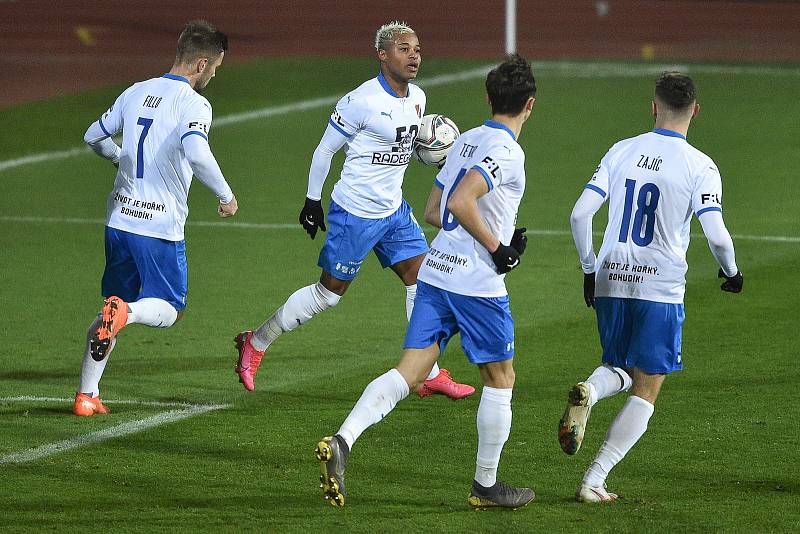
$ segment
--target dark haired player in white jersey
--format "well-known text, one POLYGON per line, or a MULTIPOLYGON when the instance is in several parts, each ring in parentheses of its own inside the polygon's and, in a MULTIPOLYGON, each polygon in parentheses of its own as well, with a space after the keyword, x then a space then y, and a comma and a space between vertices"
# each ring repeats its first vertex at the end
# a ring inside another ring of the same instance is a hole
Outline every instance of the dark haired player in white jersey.
POLYGON ((574 207, 571 217, 572 231, 584 274, 584 297, 587 306, 595 307, 604 361, 586 381, 578 383, 569 392, 568 403, 559 425, 559 441, 566 454, 574 454, 580 448, 591 408, 599 400, 630 389, 629 398, 607 431, 605 440, 576 491, 578 502, 604 502, 616 500, 617 495, 606 490, 605 480, 611 470, 644 434, 665 375, 683 369, 681 339, 684 310, 686 258, 692 214, 699 219, 711 251, 720 266, 718 276, 726 279, 720 289, 739 294, 744 280, 736 265, 733 244, 722 218, 722 181, 715 162, 688 143, 686 138, 690 123, 699 111, 696 86, 689 76, 668 71, 657 78, 652 106, 655 130, 617 143, 606 154, 574 207), (592 217, 607 199, 609 203, 608 223, 601 249, 596 259, 592 242, 592 217))
MULTIPOLYGON (((378 28, 375 45, 380 66, 379 74, 344 96, 336 105, 322 139, 314 153, 309 173, 307 197, 299 218, 300 223, 313 239, 319 229, 326 230, 321 200, 322 189, 335 153, 344 147, 346 156, 340 179, 333 188, 328 218, 330 228, 317 263, 322 269, 319 282, 299 289, 255 331, 241 332, 236 338, 239 359, 235 370, 247 391, 255 388, 254 379, 265 351, 281 334, 295 329, 316 315, 336 305, 356 276, 370 251, 374 251, 382 266, 391 268, 406 286, 406 313, 410 318, 417 287, 417 273, 428 248, 423 232, 402 195, 402 183, 426 104, 424 91, 410 82, 416 77, 421 61, 420 47, 416 33, 406 23, 395 21, 378 28)), ((441 392, 455 400, 474 394, 474 387, 454 382, 446 369, 439 370, 435 364, 428 379, 418 391, 421 397, 441 392)))
POLYGON ((452 336, 460 332, 462 348, 470 362, 478 366, 484 386, 477 414, 478 445, 475 475, 468 501, 475 508, 500 507, 517 508, 525 505, 535 497, 531 489, 510 486, 497 480, 496 474, 502 449, 511 429, 511 402, 514 383, 514 326, 504 281, 505 274, 518 266, 526 245, 525 228, 515 229, 517 211, 525 189, 524 153, 517 140, 523 125, 532 112, 536 87, 531 67, 525 59, 514 54, 487 75, 486 88, 493 119, 460 135, 437 177, 426 206, 425 221, 440 228, 420 269, 418 295, 408 327, 402 357, 397 366, 370 383, 336 434, 323 438, 315 449, 320 462, 322 495, 334 506, 343 506, 345 502, 344 478, 347 460, 352 446, 365 429, 380 421, 424 379, 452 336))
POLYGON ((84 136, 86 142, 100 156, 110 160, 118 169, 113 190, 108 197, 105 236, 106 263, 102 281, 102 291, 105 301, 102 311, 89 328, 81 374, 81 382, 72 411, 81 416, 109 413, 99 397, 99 382, 120 330, 128 324, 138 323, 153 327, 167 328, 176 322, 185 307, 188 284, 184 236, 184 225, 188 212, 187 197, 193 174, 220 198, 217 210, 220 217, 231 217, 237 212, 237 202, 209 147, 208 135, 212 120, 212 110, 208 100, 199 94, 214 76, 228 47, 228 37, 206 21, 192 21, 186 25, 178 40, 176 57, 170 72, 160 77, 137 83, 125 90, 116 100, 111 108, 89 127, 84 136), (123 136, 121 149, 110 137, 121 130, 123 136))

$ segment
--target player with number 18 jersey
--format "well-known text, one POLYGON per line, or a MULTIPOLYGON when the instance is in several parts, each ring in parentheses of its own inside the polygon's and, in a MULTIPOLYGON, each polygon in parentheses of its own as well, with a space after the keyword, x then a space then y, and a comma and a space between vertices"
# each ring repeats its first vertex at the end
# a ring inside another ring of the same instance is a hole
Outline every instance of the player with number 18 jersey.
POLYGON ((630 298, 670 303, 683 303, 687 265, 685 257, 689 242, 690 222, 693 214, 699 216, 710 211, 721 211, 722 185, 720 174, 712 159, 688 143, 683 135, 669 130, 656 129, 650 132, 618 142, 607 153, 586 187, 609 201, 609 221, 597 259, 596 296, 630 298))

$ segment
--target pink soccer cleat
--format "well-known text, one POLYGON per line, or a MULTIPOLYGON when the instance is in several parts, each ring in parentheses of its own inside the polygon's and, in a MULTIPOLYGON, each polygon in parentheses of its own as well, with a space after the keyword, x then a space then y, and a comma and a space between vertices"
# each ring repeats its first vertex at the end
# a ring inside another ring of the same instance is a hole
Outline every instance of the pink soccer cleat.
POLYGON ((245 331, 238 334, 235 338, 236 347, 239 353, 239 358, 235 368, 236 372, 239 376, 240 381, 244 386, 246 390, 251 391, 255 390, 254 379, 257 371, 264 355, 264 351, 257 351, 252 345, 251 340, 253 336, 253 331, 245 331))
POLYGON ((436 377, 427 380, 417 388, 417 394, 421 397, 426 397, 437 393, 445 395, 454 400, 462 399, 471 395, 475 392, 475 388, 467 384, 461 384, 453 381, 449 372, 447 369, 442 368, 436 377))

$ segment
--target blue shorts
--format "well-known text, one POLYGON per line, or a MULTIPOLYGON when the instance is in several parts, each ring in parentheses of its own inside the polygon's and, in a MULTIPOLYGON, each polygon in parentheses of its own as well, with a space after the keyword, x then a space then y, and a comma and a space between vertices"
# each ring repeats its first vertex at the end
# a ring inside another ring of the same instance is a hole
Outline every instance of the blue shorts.
POLYGON ((102 296, 107 297, 115 295, 127 302, 134 302, 139 299, 149 297, 162 299, 170 303, 176 310, 181 311, 186 307, 186 299, 188 288, 188 273, 184 241, 172 241, 140 235, 112 228, 105 227, 105 247, 106 263, 102 281, 102 296))
POLYGON ((601 344, 603 349, 603 362, 617 367, 628 368, 635 367, 649 374, 667 374, 683 369, 681 352, 682 326, 685 318, 684 305, 625 298, 599 297, 594 300, 601 344))
POLYGON ((328 216, 328 228, 326 240, 320 253, 318 264, 322 269, 340 280, 354 280, 370 250, 373 250, 384 268, 428 252, 429 248, 422 229, 413 216, 411 208, 404 199, 395 213, 380 219, 372 219, 362 218, 349 213, 331 199, 328 216))
POLYGON ((423 349, 437 342, 442 353, 453 335, 460 332, 462 347, 470 362, 474 364, 481 364, 506 360, 514 358, 514 323, 510 311, 508 296, 500 297, 478 297, 461 295, 418 281, 415 302, 405 338, 404 348, 423 349))

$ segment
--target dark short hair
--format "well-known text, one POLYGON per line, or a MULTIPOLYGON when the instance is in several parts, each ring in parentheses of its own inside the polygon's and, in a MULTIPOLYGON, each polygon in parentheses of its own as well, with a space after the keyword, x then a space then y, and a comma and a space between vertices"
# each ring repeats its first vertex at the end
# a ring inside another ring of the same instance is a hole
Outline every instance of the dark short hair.
POLYGON ((693 80, 688 76, 679 72, 670 72, 668 71, 661 74, 655 83, 655 95, 658 100, 670 109, 674 111, 682 111, 686 110, 694 105, 697 99, 697 88, 693 80))
POLYGON ((511 54, 499 65, 490 71, 486 79, 486 89, 490 102, 493 114, 499 114, 518 115, 523 109, 526 102, 536 94, 536 86, 530 63, 524 58, 516 54, 511 54))
POLYGON ((181 63, 185 63, 206 56, 211 57, 215 57, 228 49, 228 39, 227 35, 217 30, 215 26, 204 20, 194 20, 187 23, 178 40, 176 60, 181 63))

